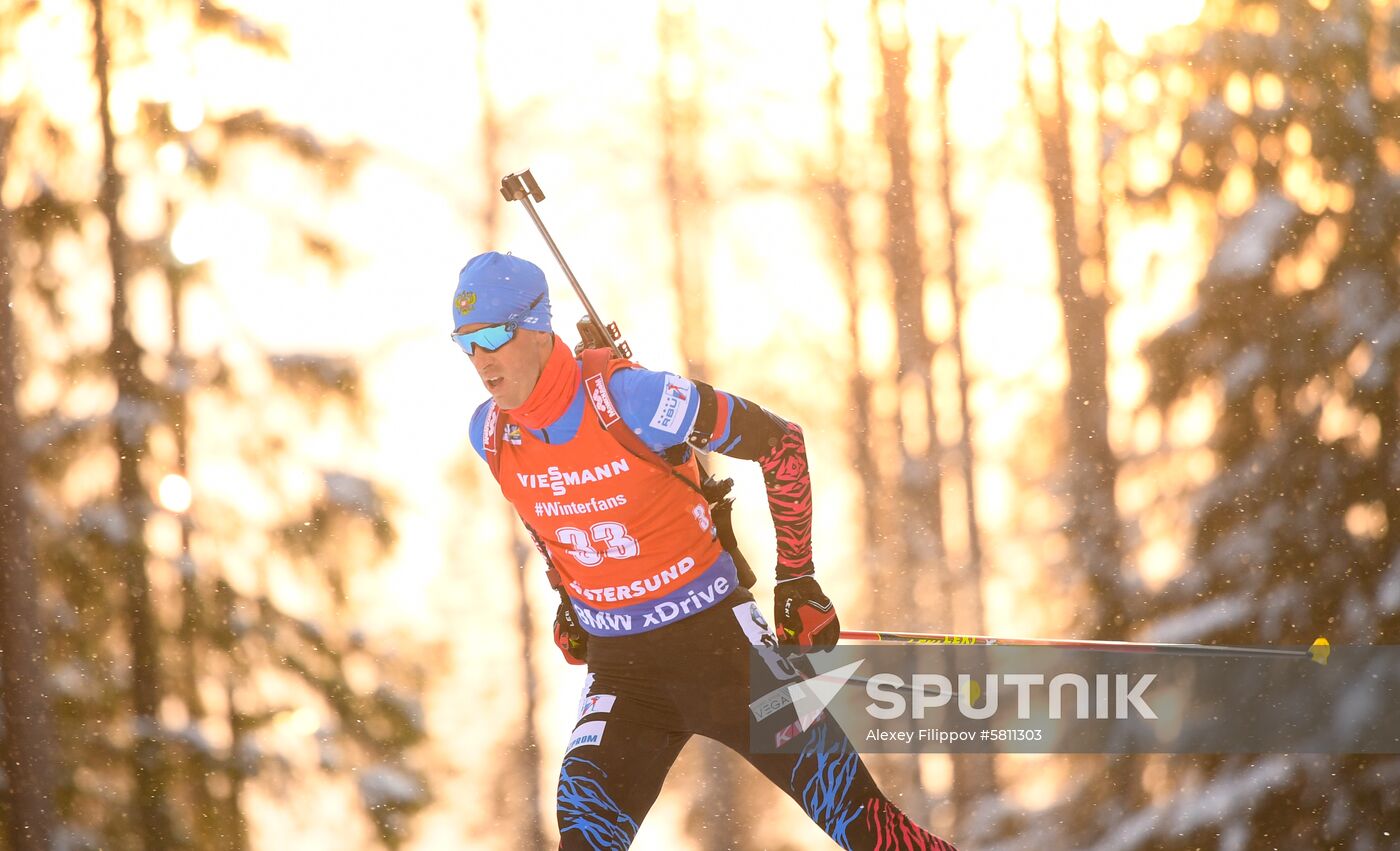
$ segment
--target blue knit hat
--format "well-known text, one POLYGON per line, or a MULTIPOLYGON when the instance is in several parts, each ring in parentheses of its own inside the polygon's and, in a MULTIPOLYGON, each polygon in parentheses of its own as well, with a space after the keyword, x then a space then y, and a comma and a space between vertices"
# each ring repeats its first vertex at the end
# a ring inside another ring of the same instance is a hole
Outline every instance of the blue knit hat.
POLYGON ((469 323, 498 324, 513 320, 526 330, 551 332, 550 305, 546 279, 541 269, 527 260, 493 251, 473 257, 461 270, 453 300, 453 330, 469 323))

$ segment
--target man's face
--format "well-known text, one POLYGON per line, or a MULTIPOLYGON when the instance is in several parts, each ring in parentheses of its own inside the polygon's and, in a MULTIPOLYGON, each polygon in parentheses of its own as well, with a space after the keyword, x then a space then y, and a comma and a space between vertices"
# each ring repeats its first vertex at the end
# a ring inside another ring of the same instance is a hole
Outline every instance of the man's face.
MULTIPOLYGON (((553 348, 552 334, 520 329, 509 342, 492 352, 476 346, 469 357, 483 384, 499 407, 508 410, 518 407, 527 399, 533 390, 553 348)), ((456 331, 466 333, 488 327, 488 322, 463 325, 456 331)))

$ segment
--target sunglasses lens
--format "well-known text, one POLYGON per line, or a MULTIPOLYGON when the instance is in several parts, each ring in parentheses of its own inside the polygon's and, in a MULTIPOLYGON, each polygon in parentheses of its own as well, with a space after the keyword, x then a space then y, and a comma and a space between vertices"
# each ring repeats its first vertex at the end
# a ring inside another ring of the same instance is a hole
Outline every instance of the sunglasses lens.
POLYGON ((453 334, 452 338, 467 355, 472 355, 475 346, 489 352, 494 352, 510 341, 514 335, 514 328, 507 325, 495 325, 469 333, 453 334))

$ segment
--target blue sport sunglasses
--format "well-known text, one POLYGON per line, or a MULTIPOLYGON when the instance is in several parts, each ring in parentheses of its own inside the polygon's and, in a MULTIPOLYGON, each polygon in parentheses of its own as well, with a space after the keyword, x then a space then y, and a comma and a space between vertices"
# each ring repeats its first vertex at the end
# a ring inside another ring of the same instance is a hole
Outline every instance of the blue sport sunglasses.
POLYGON ((488 352, 495 352, 513 339, 519 327, 518 318, 533 309, 543 297, 545 293, 541 293, 528 306, 509 317, 506 322, 493 325, 470 332, 454 332, 450 335, 455 343, 469 356, 473 354, 474 347, 479 347, 488 352))

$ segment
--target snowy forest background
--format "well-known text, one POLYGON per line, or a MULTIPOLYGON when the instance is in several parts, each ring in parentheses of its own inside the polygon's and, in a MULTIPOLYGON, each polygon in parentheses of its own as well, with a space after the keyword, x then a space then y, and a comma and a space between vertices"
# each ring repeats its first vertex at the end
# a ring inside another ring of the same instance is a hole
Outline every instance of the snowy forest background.
MULTIPOLYGON (((647 366, 679 370, 759 401, 806 427, 816 488, 817 567, 847 626, 1239 644, 1390 644, 1400 639, 1400 10, 1395 0, 1100 0, 640 3, 601 18, 589 4, 480 0, 427 4, 163 0, 4 0, 0 19, 0 847, 83 849, 552 847, 554 775, 582 681, 547 642, 553 604, 539 564, 465 440, 467 417, 485 393, 446 334, 448 294, 466 257, 493 247, 534 258, 552 278, 557 329, 571 342, 576 305, 530 224, 495 192, 501 175, 530 167, 550 198, 540 208, 574 269, 647 366)), ((937 756, 872 758, 878 780, 905 808, 965 849, 1380 849, 1400 847, 1400 757, 937 756)), ((637 848, 825 848, 798 810, 731 753, 692 743, 641 831, 637 848)), ((718 461, 739 483, 739 539, 759 567, 773 547, 758 471, 718 461)))

